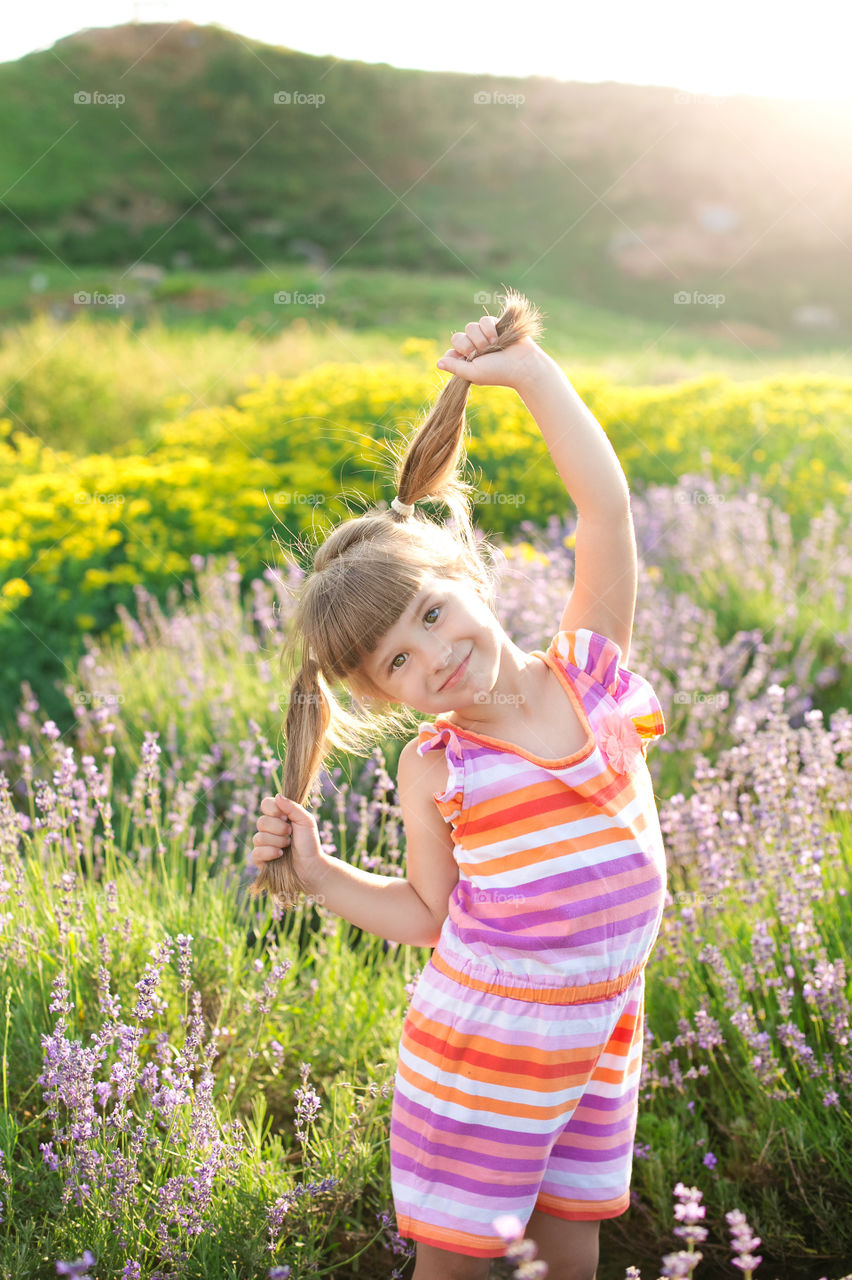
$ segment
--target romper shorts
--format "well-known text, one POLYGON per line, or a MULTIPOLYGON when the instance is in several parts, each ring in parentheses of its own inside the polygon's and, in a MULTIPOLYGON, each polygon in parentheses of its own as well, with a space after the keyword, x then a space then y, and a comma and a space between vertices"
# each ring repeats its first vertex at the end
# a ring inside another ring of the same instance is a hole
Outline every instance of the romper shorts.
POLYGON ((436 952, 420 976, 403 1024, 394 1089, 390 1130, 391 1182, 399 1236, 457 1253, 486 1258, 504 1256, 507 1245, 492 1226, 496 1216, 513 1213, 525 1226, 534 1209, 571 1221, 610 1219, 628 1210, 644 1035, 644 966, 607 984, 539 993, 524 988, 522 999, 497 982, 459 982, 436 952), (607 998, 586 999, 587 992, 596 997, 605 987, 607 998))

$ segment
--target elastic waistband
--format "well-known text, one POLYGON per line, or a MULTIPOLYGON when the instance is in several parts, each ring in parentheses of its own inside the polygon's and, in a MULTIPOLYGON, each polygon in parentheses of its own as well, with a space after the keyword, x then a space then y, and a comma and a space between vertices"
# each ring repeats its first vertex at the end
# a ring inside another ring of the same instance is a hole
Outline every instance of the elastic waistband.
POLYGON ((494 979, 477 977, 465 969, 458 969, 448 963, 437 949, 432 952, 431 963, 440 972, 454 981, 474 989, 495 995, 546 1004, 582 1004, 607 1000, 623 992, 642 972, 645 966, 644 960, 626 973, 615 978, 602 982, 577 986, 555 987, 538 986, 530 987, 506 983, 498 977, 494 979))

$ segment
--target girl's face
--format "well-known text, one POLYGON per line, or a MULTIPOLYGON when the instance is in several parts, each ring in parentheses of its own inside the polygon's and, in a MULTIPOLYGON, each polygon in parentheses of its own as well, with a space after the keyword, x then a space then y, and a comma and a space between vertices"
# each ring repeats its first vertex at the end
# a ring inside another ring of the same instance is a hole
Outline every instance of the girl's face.
POLYGON ((424 580, 421 590, 397 622, 388 630, 363 665, 371 679, 391 703, 401 703, 419 711, 432 714, 468 710, 474 717, 478 703, 476 693, 487 693, 497 680, 504 632, 472 582, 430 576, 424 580))

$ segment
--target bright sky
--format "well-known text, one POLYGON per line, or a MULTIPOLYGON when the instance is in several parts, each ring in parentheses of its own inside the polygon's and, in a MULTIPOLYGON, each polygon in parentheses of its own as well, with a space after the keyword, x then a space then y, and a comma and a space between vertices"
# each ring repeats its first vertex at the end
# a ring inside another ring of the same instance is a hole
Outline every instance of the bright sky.
POLYGON ((614 0, 581 4, 548 0, 490 0, 484 3, 419 4, 410 0, 336 0, 307 3, 282 0, 77 0, 39 0, 34 4, 9 4, 0 29, 0 61, 10 61, 84 27, 111 26, 136 19, 142 22, 190 20, 198 24, 216 23, 257 40, 310 53, 406 67, 516 76, 538 75, 588 82, 612 81, 668 86, 694 93, 725 95, 734 93, 852 103, 849 49, 852 44, 852 4, 847 0, 809 0, 808 5, 779 5, 776 0, 716 0, 710 5, 687 4, 682 0, 614 0))

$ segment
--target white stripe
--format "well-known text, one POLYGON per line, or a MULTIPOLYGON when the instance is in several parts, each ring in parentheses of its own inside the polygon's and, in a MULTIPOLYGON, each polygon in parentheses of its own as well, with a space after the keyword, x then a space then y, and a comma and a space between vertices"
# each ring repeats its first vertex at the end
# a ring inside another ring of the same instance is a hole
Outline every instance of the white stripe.
MULTIPOLYGON (((556 953, 554 961, 548 965, 541 959, 533 959, 521 951, 514 953, 509 950, 505 934, 501 936, 500 969, 493 968, 493 977, 485 980, 505 981, 507 975, 520 983, 528 982, 531 986, 543 978, 558 980, 547 984, 558 988, 575 986, 582 987, 610 980, 613 969, 629 972, 650 950, 659 928, 659 915, 657 921, 644 926, 641 932, 634 931, 626 935, 620 950, 608 950, 605 958, 600 955, 600 943, 574 946, 574 950, 556 953)), ((454 935, 448 929, 441 939, 441 952, 451 966, 462 969, 466 961, 473 959, 478 968, 487 967, 492 955, 483 943, 472 943, 466 951, 453 948, 454 935)), ((614 940, 606 940, 610 948, 614 940)), ((481 980, 481 973, 476 973, 477 980, 481 980)))
MULTIPOLYGON (((455 1072, 450 1065, 436 1066, 412 1053, 404 1043, 399 1049, 399 1061, 434 1084, 447 1088, 457 1089, 469 1097, 542 1108, 556 1106, 565 1108, 567 1113, 571 1108, 570 1104, 581 1097, 584 1085, 549 1090, 545 1082, 531 1089, 513 1088, 506 1084, 494 1084, 455 1072)), ((429 1101, 430 1108, 435 1109, 437 1100, 429 1101)), ((519 1121, 526 1125, 526 1116, 519 1121)))
MULTIPOLYGON (((546 1118, 535 1118, 529 1117, 517 1118, 501 1113, 475 1109, 453 1101, 430 1096, 405 1080, 401 1075, 397 1074, 394 1088, 400 1095, 414 1104, 427 1109, 436 1117, 444 1117, 464 1123, 480 1125, 493 1129, 497 1138, 504 1134, 509 1126, 516 1132, 521 1126, 524 1134, 534 1138, 538 1136, 556 1136, 561 1132, 570 1116, 546 1118)), ((403 1121, 416 1127, 419 1122, 413 1117, 403 1121)))
MULTIPOLYGON (((521 1197, 511 1186, 506 1186, 503 1198, 494 1196, 480 1197, 465 1189, 451 1189, 448 1195, 446 1185, 440 1184, 424 1195, 422 1182, 401 1170, 392 1170, 392 1183, 396 1211, 428 1226, 430 1217, 445 1213, 451 1220, 450 1224, 443 1223, 435 1227, 436 1233, 454 1229, 469 1234, 487 1236, 499 1241, 493 1226, 493 1218, 503 1213, 514 1213, 525 1223, 534 1208, 537 1190, 521 1197), (479 1198, 487 1201, 483 1204, 474 1203, 479 1198)), ((488 1185, 487 1170, 483 1170, 483 1185, 488 1185)))

